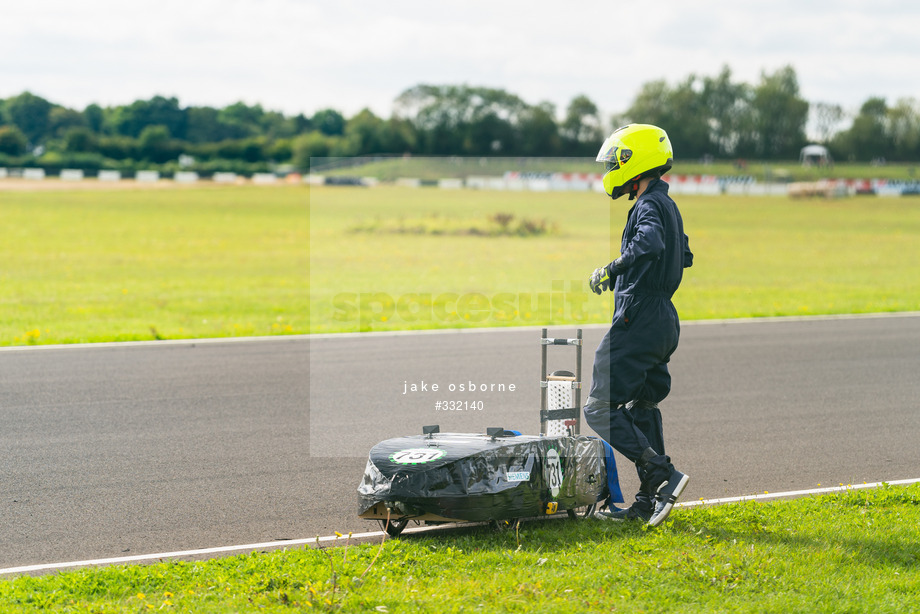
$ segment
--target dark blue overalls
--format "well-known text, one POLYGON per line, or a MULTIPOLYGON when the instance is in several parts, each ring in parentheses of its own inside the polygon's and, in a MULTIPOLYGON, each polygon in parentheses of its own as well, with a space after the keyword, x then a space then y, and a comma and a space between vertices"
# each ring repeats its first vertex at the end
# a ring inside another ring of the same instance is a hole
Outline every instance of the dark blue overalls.
MULTIPOLYGON (((692 265, 693 258, 678 208, 668 194, 668 184, 661 180, 653 180, 631 209, 623 234, 619 262, 620 273, 615 281, 615 298, 612 325, 596 350, 592 386, 584 411, 586 422, 613 447, 631 461, 638 463, 651 448, 659 455, 664 455, 660 413, 655 405, 669 394, 671 380, 667 364, 679 341, 679 318, 671 300, 681 281, 684 268, 692 265), (640 402, 630 408, 625 405, 632 401, 640 402)), ((670 463, 666 456, 651 464, 670 463)))

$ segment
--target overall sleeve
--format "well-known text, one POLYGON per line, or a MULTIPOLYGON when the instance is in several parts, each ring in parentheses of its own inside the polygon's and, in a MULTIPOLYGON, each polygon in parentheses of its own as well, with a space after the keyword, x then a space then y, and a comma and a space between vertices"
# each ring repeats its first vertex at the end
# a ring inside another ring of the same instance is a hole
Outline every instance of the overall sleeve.
POLYGON ((631 267, 638 261, 647 260, 657 260, 665 250, 664 229, 659 213, 655 207, 647 203, 636 204, 636 219, 635 230, 621 251, 621 255, 615 262, 616 269, 621 270, 631 267))

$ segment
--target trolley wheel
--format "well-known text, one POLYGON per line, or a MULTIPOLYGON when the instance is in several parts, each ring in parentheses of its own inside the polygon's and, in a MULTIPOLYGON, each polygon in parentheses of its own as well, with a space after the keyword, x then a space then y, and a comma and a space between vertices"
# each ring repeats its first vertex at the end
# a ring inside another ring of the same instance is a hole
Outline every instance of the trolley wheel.
POLYGON ((518 529, 520 525, 520 518, 511 518, 513 519, 491 520, 488 525, 494 530, 501 532, 510 531, 514 531, 518 529))
POLYGON ((573 509, 568 509, 567 512, 569 518, 574 520, 588 518, 592 517, 597 508, 597 504, 589 504, 591 505, 573 509))
POLYGON ((388 534, 393 537, 398 537, 406 527, 408 525, 409 519, 408 518, 394 519, 390 518, 389 520, 383 519, 379 520, 382 529, 388 534))

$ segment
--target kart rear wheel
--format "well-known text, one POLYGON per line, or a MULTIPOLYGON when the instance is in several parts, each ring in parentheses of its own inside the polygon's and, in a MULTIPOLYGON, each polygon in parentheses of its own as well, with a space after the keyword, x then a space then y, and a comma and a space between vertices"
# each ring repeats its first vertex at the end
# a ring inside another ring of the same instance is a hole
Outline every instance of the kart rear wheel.
POLYGON ((409 519, 408 518, 396 519, 391 519, 387 520, 383 519, 379 520, 382 529, 389 535, 393 537, 398 537, 406 527, 408 525, 409 519))
POLYGON ((590 505, 573 509, 568 509, 567 512, 569 518, 574 520, 588 518, 592 517, 596 509, 596 504, 592 504, 590 505))

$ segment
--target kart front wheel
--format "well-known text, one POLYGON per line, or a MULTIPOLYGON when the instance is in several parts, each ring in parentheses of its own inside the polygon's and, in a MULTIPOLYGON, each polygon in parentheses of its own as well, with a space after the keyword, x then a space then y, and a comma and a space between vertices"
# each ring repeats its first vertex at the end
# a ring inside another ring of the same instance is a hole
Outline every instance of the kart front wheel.
POLYGON ((493 520, 490 521, 490 526, 495 530, 500 532, 511 531, 516 531, 520 525, 520 519, 516 518, 511 519, 493 520))
POLYGON ((382 529, 389 535, 393 537, 398 537, 406 527, 408 525, 409 519, 408 518, 396 519, 383 519, 379 520, 382 529))
POLYGON ((592 504, 590 505, 573 509, 568 509, 567 512, 569 518, 574 520, 588 518, 592 517, 596 509, 596 504, 592 504))

